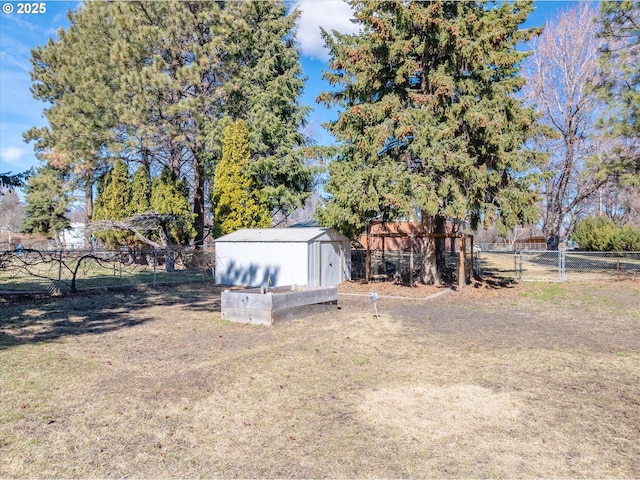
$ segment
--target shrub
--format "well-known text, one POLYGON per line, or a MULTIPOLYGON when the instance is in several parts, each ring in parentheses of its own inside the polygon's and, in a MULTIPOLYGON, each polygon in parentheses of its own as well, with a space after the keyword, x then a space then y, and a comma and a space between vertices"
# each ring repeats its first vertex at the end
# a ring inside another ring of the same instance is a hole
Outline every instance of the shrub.
POLYGON ((579 244, 581 249, 589 251, 640 251, 640 229, 629 225, 621 227, 617 227, 609 217, 599 216, 601 217, 590 217, 580 221, 577 225, 572 235, 572 239, 579 244))
POLYGON ((611 239, 616 229, 615 225, 608 217, 590 217, 580 221, 577 225, 572 235, 572 239, 578 243, 581 249, 591 251, 603 251, 610 250, 611 239))
POLYGON ((640 228, 627 225, 618 229, 611 238, 611 242, 612 250, 617 251, 640 251, 640 228))

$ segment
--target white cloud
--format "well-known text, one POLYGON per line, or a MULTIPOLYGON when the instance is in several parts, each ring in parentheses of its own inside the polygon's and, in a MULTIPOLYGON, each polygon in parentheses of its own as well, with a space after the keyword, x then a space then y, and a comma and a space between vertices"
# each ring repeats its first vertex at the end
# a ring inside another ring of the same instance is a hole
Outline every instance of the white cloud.
POLYGON ((295 7, 301 11, 299 22, 298 40, 301 46, 302 54, 311 57, 324 61, 328 60, 328 53, 320 34, 320 26, 329 32, 333 30, 343 33, 354 33, 358 31, 359 27, 351 22, 353 14, 350 6, 342 0, 298 0, 295 7))
POLYGON ((0 150, 0 158, 9 163, 14 163, 18 161, 22 156, 25 152, 24 149, 13 147, 0 150))

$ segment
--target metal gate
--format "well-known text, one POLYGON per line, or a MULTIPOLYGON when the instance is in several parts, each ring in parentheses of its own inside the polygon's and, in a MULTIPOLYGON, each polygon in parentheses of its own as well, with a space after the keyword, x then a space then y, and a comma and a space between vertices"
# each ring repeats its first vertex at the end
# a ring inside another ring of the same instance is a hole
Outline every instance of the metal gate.
POLYGON ((564 282, 565 268, 564 252, 560 251, 521 251, 519 252, 514 252, 514 275, 516 279, 523 281, 535 281, 564 282))

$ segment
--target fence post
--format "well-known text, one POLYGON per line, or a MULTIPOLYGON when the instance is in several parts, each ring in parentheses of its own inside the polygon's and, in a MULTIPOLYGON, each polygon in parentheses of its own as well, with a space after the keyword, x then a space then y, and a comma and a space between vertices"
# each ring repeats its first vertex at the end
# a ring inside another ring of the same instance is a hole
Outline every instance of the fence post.
POLYGON ((153 270, 153 287, 157 286, 156 285, 156 276, 157 258, 157 249, 154 249, 154 253, 153 270))
POLYGON ((63 253, 62 248, 59 252, 59 266, 58 271, 57 290, 57 294, 61 294, 61 286, 62 280, 61 282, 62 271, 63 253))
POLYGON ((559 282, 562 282, 561 283, 565 281, 565 253, 564 249, 559 249, 558 252, 558 268, 559 282))
POLYGON ((414 258, 414 234, 415 233, 411 232, 410 237, 410 249, 409 282, 409 286, 413 286, 413 280, 414 258))
POLYGON ((524 252, 522 251, 520 251, 519 262, 519 276, 520 280, 523 280, 523 272, 524 256, 524 252))
POLYGON ((562 250, 560 249, 558 249, 558 280, 561 284, 562 282, 562 250))
POLYGON ((514 276, 516 280, 522 280, 523 278, 523 251, 517 252, 519 251, 514 251, 514 276))
POLYGON ((470 268, 470 276, 469 280, 471 281, 474 276, 475 276, 476 272, 475 264, 474 251, 474 236, 470 236, 470 254, 471 252, 470 259, 471 263, 470 268))

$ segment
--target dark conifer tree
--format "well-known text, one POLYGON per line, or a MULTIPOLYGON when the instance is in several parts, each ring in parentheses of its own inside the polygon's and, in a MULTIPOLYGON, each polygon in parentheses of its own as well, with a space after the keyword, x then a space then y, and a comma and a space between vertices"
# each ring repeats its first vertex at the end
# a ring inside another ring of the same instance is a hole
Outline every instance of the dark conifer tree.
POLYGON ((251 172, 269 198, 272 214, 285 213, 302 204, 311 189, 313 174, 305 165, 300 147, 306 143, 299 131, 308 110, 298 103, 303 84, 295 38, 295 14, 288 14, 283 0, 194 2, 171 0, 162 2, 87 2, 70 16, 72 27, 59 33, 59 38, 33 51, 34 97, 50 103, 47 128, 30 130, 25 137, 36 142, 36 149, 48 163, 64 167, 83 179, 89 221, 94 181, 119 158, 145 165, 152 178, 167 166, 175 179, 189 179, 188 196, 195 219, 196 234, 193 243, 200 246, 204 237, 206 184, 212 180, 215 165, 221 156, 222 131, 231 119, 244 119, 250 130, 251 172))
POLYGON ((62 234, 64 230, 70 227, 70 223, 66 215, 69 207, 71 197, 68 185, 65 179, 63 170, 53 168, 45 165, 37 171, 36 175, 29 178, 24 188, 26 205, 24 209, 25 215, 21 230, 26 233, 39 234, 55 241, 57 246, 62 247, 63 243, 62 234))
POLYGON ((600 3, 600 14, 601 34, 605 41, 601 63, 602 68, 599 92, 608 107, 602 119, 602 124, 611 136, 620 140, 616 153, 618 158, 612 164, 613 172, 622 176, 624 182, 637 186, 640 185, 640 106, 640 2, 628 0, 620 1, 607 0, 600 3))
MULTIPOLYGON (((469 220, 472 227, 497 221, 500 230, 535 219, 535 195, 531 187, 534 177, 528 174, 535 163, 536 155, 523 147, 535 128, 534 114, 515 95, 524 85, 518 67, 526 55, 515 47, 535 33, 532 29, 519 29, 532 9, 532 1, 505 2, 495 6, 487 2, 453 1, 433 1, 367 0, 351 2, 362 31, 355 35, 324 34, 331 55, 330 70, 324 75, 337 90, 322 94, 318 99, 330 106, 341 107, 341 115, 329 127, 345 150, 338 161, 348 163, 342 171, 375 168, 386 158, 399 164, 404 178, 410 183, 410 202, 420 213, 426 233, 444 233, 446 219, 469 220)), ((437 267, 441 267, 445 243, 426 238, 422 254, 422 280, 426 283, 440 283, 437 267)), ((342 175, 328 190, 327 214, 341 190, 358 191, 351 181, 359 181, 359 176, 342 175)), ((384 195, 388 208, 406 206, 398 197, 405 195, 406 182, 396 182, 401 191, 384 195)), ((358 208, 355 195, 350 204, 336 210, 358 208)), ((335 224, 332 214, 325 217, 325 223, 335 224)))

